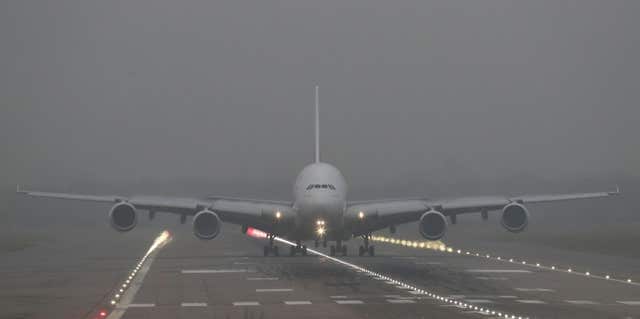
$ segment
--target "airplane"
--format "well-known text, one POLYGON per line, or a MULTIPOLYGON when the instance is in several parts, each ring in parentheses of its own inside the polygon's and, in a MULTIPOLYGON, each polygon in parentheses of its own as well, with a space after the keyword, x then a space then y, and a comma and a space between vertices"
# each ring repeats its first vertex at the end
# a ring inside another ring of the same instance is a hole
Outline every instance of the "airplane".
POLYGON ((148 196, 109 196, 46 192, 22 190, 18 184, 17 193, 38 197, 97 202, 114 203, 108 215, 111 226, 121 232, 131 231, 137 224, 139 210, 148 211, 148 218, 152 220, 157 212, 178 214, 183 225, 191 215, 194 235, 201 240, 212 240, 220 234, 223 222, 240 225, 244 234, 250 228, 260 229, 266 233, 269 241, 264 247, 264 256, 279 255, 278 246, 274 245, 274 237, 279 236, 295 241, 296 245, 290 247, 289 255, 307 255, 306 241, 314 241, 317 248, 321 242, 325 248, 328 241, 336 243, 330 247, 330 255, 347 255, 347 247, 342 243, 352 238, 361 237, 364 243, 359 246, 359 256, 375 256, 375 247, 369 243, 373 232, 387 228, 394 234, 397 225, 418 221, 418 232, 427 240, 439 240, 445 235, 449 223, 456 224, 458 214, 480 213, 483 220, 487 220, 489 212, 501 211, 500 223, 508 231, 516 233, 523 231, 528 225, 529 213, 524 204, 608 197, 620 194, 619 188, 612 192, 576 193, 571 194, 475 197, 467 197, 444 200, 432 200, 424 198, 402 199, 385 199, 362 201, 347 201, 347 184, 345 178, 337 168, 320 160, 319 139, 320 135, 318 86, 315 90, 315 161, 302 169, 293 185, 293 201, 262 200, 215 196, 202 199, 148 196))

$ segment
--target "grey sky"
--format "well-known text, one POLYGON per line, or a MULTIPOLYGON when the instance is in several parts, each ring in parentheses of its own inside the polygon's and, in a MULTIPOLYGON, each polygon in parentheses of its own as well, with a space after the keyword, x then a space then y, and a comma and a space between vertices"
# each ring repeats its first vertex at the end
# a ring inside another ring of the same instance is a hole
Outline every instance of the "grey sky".
POLYGON ((200 0, 70 1, 6 1, 0 11, 0 143, 5 181, 64 186, 75 180, 121 181, 202 177, 208 180, 251 184, 290 183, 299 169, 313 159, 313 85, 321 85, 322 159, 338 166, 354 187, 375 183, 402 184, 407 180, 444 181, 455 179, 501 179, 516 176, 538 176, 542 178, 640 175, 640 79, 639 1, 477 0, 343 0, 311 1, 307 0, 211 1, 200 0))

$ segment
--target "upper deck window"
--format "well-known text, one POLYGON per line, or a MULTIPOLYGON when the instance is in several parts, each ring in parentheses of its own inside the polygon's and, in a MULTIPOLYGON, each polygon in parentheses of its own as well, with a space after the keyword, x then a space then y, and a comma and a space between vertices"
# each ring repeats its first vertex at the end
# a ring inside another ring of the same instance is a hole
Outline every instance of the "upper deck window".
POLYGON ((306 189, 306 190, 317 189, 325 189, 336 190, 335 186, 330 184, 310 184, 306 189))

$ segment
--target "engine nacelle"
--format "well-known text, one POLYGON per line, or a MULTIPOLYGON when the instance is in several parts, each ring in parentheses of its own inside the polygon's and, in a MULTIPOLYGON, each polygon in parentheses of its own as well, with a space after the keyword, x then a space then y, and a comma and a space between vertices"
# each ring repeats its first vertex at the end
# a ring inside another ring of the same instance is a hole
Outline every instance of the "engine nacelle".
POLYGON ((111 226, 115 229, 122 232, 126 232, 132 230, 136 226, 137 222, 137 216, 135 207, 129 203, 124 202, 114 205, 110 211, 109 216, 111 226))
POLYGON ((422 215, 419 221, 419 231, 423 237, 429 240, 437 240, 441 238, 445 235, 447 228, 447 222, 445 216, 441 213, 434 210, 430 210, 422 215))
POLYGON ((206 209, 201 211, 196 214, 193 220, 193 229, 195 236, 201 239, 206 240, 210 240, 216 237, 220 233, 221 227, 221 221, 217 214, 206 209))
POLYGON ((523 231, 527 227, 529 218, 529 214, 527 210, 523 205, 516 203, 512 203, 504 207, 502 213, 501 223, 504 228, 511 232, 516 233, 523 231))

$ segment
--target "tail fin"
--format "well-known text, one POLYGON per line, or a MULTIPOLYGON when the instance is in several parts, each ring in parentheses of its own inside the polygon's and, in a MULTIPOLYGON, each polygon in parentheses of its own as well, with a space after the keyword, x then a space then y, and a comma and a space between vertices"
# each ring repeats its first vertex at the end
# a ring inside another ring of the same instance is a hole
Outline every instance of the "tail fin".
POLYGON ((320 134, 319 127, 319 98, 318 94, 319 88, 317 85, 315 88, 315 163, 319 163, 320 161, 319 137, 319 132, 320 134))

